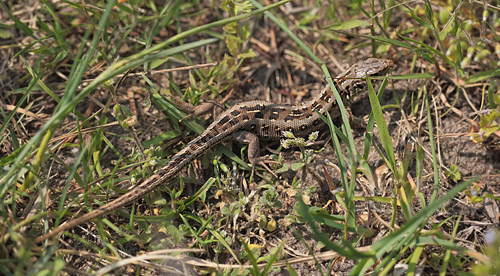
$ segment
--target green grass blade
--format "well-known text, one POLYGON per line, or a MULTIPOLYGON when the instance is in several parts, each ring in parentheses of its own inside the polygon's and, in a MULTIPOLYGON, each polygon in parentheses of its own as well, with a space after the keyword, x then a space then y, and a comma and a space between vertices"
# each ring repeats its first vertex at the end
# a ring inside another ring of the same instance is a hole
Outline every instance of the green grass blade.
POLYGON ((392 139, 389 132, 387 125, 382 113, 382 109, 377 95, 374 89, 370 79, 368 77, 367 81, 368 87, 368 93, 373 115, 379 131, 381 142, 385 151, 387 157, 389 161, 388 165, 391 170, 396 174, 396 163, 394 154, 394 150, 392 144, 392 139))
POLYGON ((439 180, 438 160, 436 154, 436 149, 434 137, 433 130, 432 116, 429 101, 429 97, 430 97, 426 92, 424 96, 425 100, 425 106, 427 113, 428 128, 429 134, 429 141, 431 148, 432 159, 433 163, 434 181, 434 187, 430 202, 432 202, 436 199, 440 181, 439 180))
POLYGON ((475 181, 471 180, 460 184, 450 190, 442 197, 432 202, 424 209, 412 218, 399 229, 388 236, 380 240, 373 244, 371 252, 375 253, 375 259, 369 258, 360 260, 351 271, 350 275, 362 275, 378 260, 387 253, 393 251, 397 251, 406 244, 417 237, 419 234, 417 230, 435 211, 449 201, 459 193, 465 189, 475 181))

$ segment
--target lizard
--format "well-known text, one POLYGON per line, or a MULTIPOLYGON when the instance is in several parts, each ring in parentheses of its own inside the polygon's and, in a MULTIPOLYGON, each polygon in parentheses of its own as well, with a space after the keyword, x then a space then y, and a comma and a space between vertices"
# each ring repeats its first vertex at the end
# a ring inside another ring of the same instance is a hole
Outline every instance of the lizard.
MULTIPOLYGON (((313 131, 321 128, 324 124, 318 113, 325 115, 328 113, 332 114, 332 118, 338 117, 338 109, 334 95, 329 84, 310 100, 299 105, 279 104, 258 100, 239 103, 233 106, 221 114, 198 136, 172 157, 167 164, 141 183, 126 193, 98 208, 77 218, 72 219, 43 235, 36 238, 34 242, 39 243, 60 233, 96 218, 100 217, 137 200, 161 185, 171 180, 188 164, 225 139, 232 137, 234 140, 248 144, 248 159, 252 165, 259 164, 258 154, 259 150, 259 138, 268 139, 280 139, 283 131, 290 131, 298 137, 307 135, 313 131)), ((393 61, 385 59, 369 58, 353 65, 335 78, 334 82, 342 99, 347 99, 366 91, 366 77, 387 75, 392 69, 394 65, 393 61)))

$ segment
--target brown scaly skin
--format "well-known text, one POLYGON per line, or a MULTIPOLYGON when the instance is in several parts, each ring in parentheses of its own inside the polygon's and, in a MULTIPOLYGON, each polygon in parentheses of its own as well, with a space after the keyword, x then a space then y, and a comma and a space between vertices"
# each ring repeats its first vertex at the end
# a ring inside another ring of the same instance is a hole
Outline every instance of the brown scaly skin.
MULTIPOLYGON (((200 135, 189 143, 180 151, 162 168, 155 174, 125 194, 93 211, 82 216, 68 221, 64 224, 46 234, 35 239, 37 244, 62 232, 101 216, 137 200, 156 188, 174 178, 181 169, 215 145, 231 135, 236 140, 249 142, 249 161, 255 165, 258 152, 258 138, 279 139, 282 135, 282 131, 290 131, 299 137, 306 136, 313 131, 321 128, 324 124, 317 112, 323 114, 330 113, 334 117, 339 116, 335 98, 328 84, 324 89, 313 99, 300 105, 277 104, 263 101, 251 101, 238 104, 223 113, 200 135)), ((372 58, 356 63, 335 79, 336 86, 342 98, 347 98, 365 91, 366 85, 364 78, 368 76, 380 76, 389 73, 394 64, 391 60, 372 58)))

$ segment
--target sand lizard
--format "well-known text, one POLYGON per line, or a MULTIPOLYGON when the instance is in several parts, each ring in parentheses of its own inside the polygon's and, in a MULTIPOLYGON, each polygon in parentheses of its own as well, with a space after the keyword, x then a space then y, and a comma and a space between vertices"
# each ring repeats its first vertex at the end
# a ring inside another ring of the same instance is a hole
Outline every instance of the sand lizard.
MULTIPOLYGON (((39 243, 62 232, 101 216, 135 201, 164 183, 172 179, 188 164, 214 146, 230 136, 235 140, 249 144, 248 151, 249 161, 253 164, 257 163, 258 146, 258 138, 273 139, 278 139, 282 137, 282 132, 286 130, 291 131, 296 137, 303 137, 325 125, 317 112, 322 114, 338 112, 336 101, 330 86, 326 85, 324 89, 310 101, 297 105, 278 104, 262 101, 250 101, 237 104, 227 110, 217 117, 213 123, 209 125, 203 133, 189 143, 185 147, 172 157, 168 163, 153 175, 126 193, 112 201, 80 217, 72 219, 49 232, 39 237, 35 241, 39 243)), ((347 98, 358 94, 366 90, 365 76, 379 76, 384 75, 391 71, 394 63, 390 60, 370 58, 366 60, 356 63, 335 78, 334 82, 342 98, 347 98)))

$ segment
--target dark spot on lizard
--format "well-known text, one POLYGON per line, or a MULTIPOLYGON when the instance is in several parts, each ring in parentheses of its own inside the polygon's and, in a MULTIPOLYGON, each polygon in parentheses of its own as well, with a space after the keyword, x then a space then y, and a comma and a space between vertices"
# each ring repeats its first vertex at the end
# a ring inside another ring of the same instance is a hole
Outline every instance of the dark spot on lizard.
POLYGON ((311 108, 313 112, 321 107, 321 104, 319 102, 315 101, 312 103, 312 108, 311 108))
POLYGON ((229 119, 229 116, 224 116, 224 117, 220 119, 219 124, 222 125, 229 121, 230 117, 229 119))
POLYGON ((232 118, 229 122, 230 122, 231 126, 234 126, 238 124, 238 120, 236 118, 232 118))
POLYGON ((330 95, 326 93, 323 93, 323 95, 321 95, 320 100, 327 102, 328 102, 329 98, 330 100, 330 95))
POLYGON ((205 135, 200 138, 200 143, 204 143, 208 142, 209 138, 209 137, 205 135))

